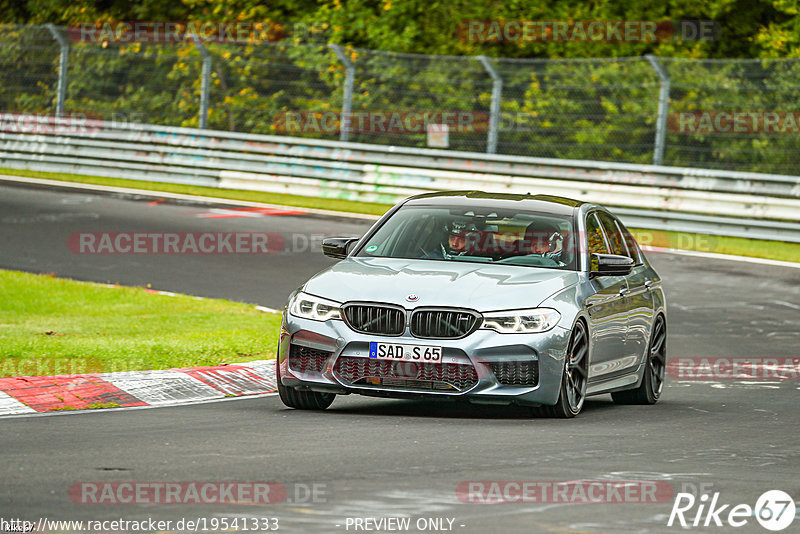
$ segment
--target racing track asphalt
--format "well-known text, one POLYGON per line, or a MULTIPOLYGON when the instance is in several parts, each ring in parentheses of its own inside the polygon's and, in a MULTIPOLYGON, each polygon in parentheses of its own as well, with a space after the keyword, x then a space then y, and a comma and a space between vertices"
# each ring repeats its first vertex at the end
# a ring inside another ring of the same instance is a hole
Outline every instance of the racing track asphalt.
MULTIPOLYGON (((720 502, 754 504, 763 491, 780 488, 799 500, 798 380, 754 380, 669 381, 661 401, 654 407, 614 407, 607 395, 588 400, 582 415, 570 421, 532 420, 521 410, 340 396, 326 413, 311 413, 285 409, 276 396, 189 406, 0 419, 0 517, 28 519, 165 519, 257 516, 279 518, 282 532, 346 532, 346 517, 412 516, 454 518, 454 532, 676 532, 665 525, 673 502, 638 504, 465 504, 456 497, 456 486, 463 481, 665 480, 677 491, 703 487, 706 493, 720 492, 720 502), (289 487, 291 502, 273 505, 96 505, 73 503, 67 494, 70 486, 81 481, 277 481, 289 487), (297 485, 323 484, 326 494, 313 504, 291 496, 297 485)), ((286 294, 310 275, 332 263, 317 251, 255 256, 190 256, 78 255, 68 252, 65 239, 75 231, 262 231, 305 234, 357 235, 366 229, 368 222, 312 216, 204 219, 208 206, 168 202, 151 205, 153 199, 6 185, 0 186, 0 267, 57 274, 78 279, 138 285, 280 307, 286 294)), ((800 338, 800 269, 653 253, 648 256, 664 278, 669 304, 669 357, 797 357, 800 338)), ((736 532, 766 532, 752 519, 736 532)))

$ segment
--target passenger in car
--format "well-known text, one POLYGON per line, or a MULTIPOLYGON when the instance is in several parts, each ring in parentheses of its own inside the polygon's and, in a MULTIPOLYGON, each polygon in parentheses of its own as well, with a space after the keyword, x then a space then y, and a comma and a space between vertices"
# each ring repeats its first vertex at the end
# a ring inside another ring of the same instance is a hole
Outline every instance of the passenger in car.
POLYGON ((518 241, 514 248, 522 255, 532 255, 538 265, 547 267, 554 266, 558 266, 560 263, 558 259, 562 252, 563 246, 563 238, 558 227, 551 223, 544 221, 535 221, 526 228, 523 240, 518 241))

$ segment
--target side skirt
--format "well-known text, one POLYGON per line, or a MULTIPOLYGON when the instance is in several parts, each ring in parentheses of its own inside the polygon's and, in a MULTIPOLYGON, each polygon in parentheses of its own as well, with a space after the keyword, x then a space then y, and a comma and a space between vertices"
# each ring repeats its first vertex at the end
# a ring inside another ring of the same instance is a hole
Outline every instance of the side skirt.
POLYGON ((642 367, 640 366, 634 372, 615 378, 587 384, 587 396, 603 394, 621 390, 632 389, 638 386, 642 377, 642 367))

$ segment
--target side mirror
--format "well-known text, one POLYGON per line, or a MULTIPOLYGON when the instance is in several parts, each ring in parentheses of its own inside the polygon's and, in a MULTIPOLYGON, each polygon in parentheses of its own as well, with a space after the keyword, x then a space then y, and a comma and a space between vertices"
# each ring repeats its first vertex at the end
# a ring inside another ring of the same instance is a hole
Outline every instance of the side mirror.
POLYGON ((347 257, 348 253, 347 248, 353 243, 359 240, 361 238, 353 237, 341 238, 342 237, 328 238, 323 240, 322 245, 323 255, 338 259, 342 259, 347 257))
POLYGON ((591 253, 590 278, 602 276, 625 276, 631 272, 635 263, 633 259, 627 256, 611 254, 605 254, 591 253))

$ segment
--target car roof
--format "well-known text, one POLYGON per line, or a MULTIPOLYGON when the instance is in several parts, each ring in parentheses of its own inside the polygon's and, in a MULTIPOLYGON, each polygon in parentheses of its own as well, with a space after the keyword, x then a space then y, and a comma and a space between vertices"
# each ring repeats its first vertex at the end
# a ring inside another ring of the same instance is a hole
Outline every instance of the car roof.
POLYGON ((498 193, 479 191, 443 191, 418 195, 410 198, 403 204, 423 206, 427 205, 467 207, 474 206, 497 208, 521 208, 533 211, 563 215, 572 215, 576 208, 589 204, 582 201, 557 196, 545 195, 517 194, 498 193))

